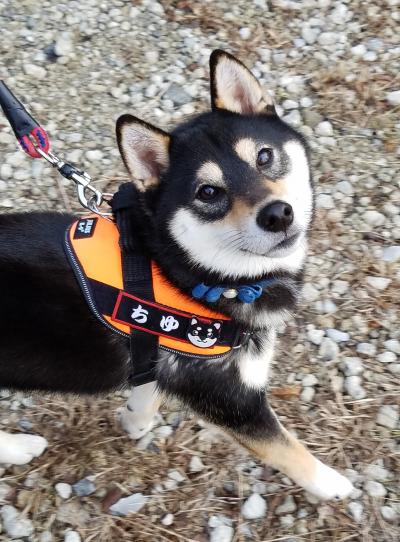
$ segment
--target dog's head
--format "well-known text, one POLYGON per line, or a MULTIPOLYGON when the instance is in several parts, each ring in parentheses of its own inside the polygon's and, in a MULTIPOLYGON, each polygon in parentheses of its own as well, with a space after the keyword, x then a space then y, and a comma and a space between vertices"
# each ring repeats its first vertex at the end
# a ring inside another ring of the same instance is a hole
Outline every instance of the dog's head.
POLYGON ((303 264, 306 246, 305 239, 312 216, 312 192, 306 146, 302 137, 277 116, 272 102, 263 92, 257 80, 243 64, 224 51, 214 51, 210 58, 212 112, 202 114, 179 126, 170 135, 130 115, 124 115, 117 120, 117 135, 119 147, 125 164, 155 223, 155 234, 158 238, 161 258, 164 248, 177 259, 206 272, 215 273, 224 278, 241 279, 263 276, 272 272, 297 272, 303 264))

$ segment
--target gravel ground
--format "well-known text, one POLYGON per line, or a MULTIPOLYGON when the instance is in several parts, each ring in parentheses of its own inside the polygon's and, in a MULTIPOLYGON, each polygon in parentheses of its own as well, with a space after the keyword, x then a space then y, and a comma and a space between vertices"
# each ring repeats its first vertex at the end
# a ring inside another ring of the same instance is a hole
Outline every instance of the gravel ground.
MULTIPOLYGON (((280 113, 307 136, 313 150, 317 209, 302 308, 282 333, 280 344, 285 353, 284 365, 276 354, 271 392, 273 404, 283 420, 318 456, 347 473, 357 487, 348 502, 318 504, 280 475, 264 468, 242 451, 171 402, 162 412, 157 427, 136 445, 121 433, 114 410, 124 402, 124 393, 94 400, 45 396, 31 398, 3 391, 0 396, 0 427, 41 434, 51 442, 47 452, 28 466, 1 469, 0 496, 2 524, 0 540, 59 541, 246 541, 399 541, 399 405, 400 343, 399 320, 400 244, 399 187, 400 153, 400 89, 399 0, 363 1, 302 0, 206 1, 68 1, 2 0, 0 7, 0 75, 48 129, 55 151, 88 169, 100 187, 111 190, 124 175, 114 139, 114 121, 120 113, 130 111, 165 128, 208 106, 208 58, 212 48, 226 48, 246 61, 281 105, 280 113)), ((0 117, 0 211, 43 209, 78 209, 72 188, 40 161, 32 161, 18 150, 5 120, 0 117)))

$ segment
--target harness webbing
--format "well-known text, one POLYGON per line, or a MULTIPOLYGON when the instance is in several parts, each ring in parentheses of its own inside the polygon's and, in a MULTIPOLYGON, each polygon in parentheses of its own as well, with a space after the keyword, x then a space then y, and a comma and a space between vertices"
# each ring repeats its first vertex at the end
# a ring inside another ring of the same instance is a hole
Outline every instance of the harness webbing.
MULTIPOLYGON (((154 296, 150 263, 149 259, 144 256, 144 252, 138 235, 134 235, 135 231, 135 218, 132 211, 134 204, 135 191, 131 183, 125 183, 120 186, 118 191, 113 197, 111 205, 120 235, 119 243, 121 247, 124 290, 139 297, 154 302, 154 296)), ((131 372, 130 379, 133 385, 141 385, 155 380, 155 364, 157 360, 158 344, 157 337, 140 329, 131 328, 130 337, 131 372)))

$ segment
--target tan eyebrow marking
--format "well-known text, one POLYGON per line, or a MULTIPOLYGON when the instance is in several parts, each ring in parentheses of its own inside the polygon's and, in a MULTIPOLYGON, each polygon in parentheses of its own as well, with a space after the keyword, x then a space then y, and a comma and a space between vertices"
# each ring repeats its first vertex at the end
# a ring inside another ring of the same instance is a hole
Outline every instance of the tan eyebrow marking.
POLYGON ((208 161, 204 163, 200 167, 197 172, 197 177, 199 180, 219 183, 223 183, 223 173, 221 169, 216 162, 208 161))
POLYGON ((256 142, 249 138, 242 138, 237 141, 234 146, 235 151, 241 159, 247 163, 252 167, 256 167, 256 142))

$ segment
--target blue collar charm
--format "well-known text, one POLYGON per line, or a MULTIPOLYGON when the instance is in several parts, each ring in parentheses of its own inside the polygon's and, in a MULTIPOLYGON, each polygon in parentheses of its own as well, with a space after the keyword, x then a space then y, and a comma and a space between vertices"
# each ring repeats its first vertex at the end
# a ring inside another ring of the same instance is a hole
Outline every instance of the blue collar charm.
POLYGON ((222 295, 227 298, 236 298, 244 303, 252 303, 261 296, 264 288, 275 282, 275 279, 267 279, 253 284, 240 286, 236 288, 230 288, 224 285, 218 286, 209 286, 203 283, 196 285, 192 290, 193 297, 197 299, 203 299, 208 302, 215 302, 219 300, 222 295))

